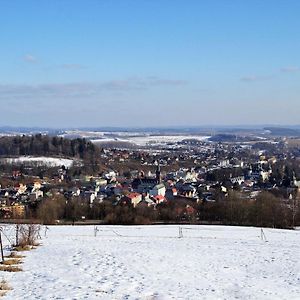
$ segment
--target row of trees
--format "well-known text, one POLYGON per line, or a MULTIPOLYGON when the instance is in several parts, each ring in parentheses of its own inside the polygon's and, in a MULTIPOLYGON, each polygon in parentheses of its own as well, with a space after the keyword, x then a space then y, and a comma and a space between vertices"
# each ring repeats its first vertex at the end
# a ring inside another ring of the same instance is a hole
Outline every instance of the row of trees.
MULTIPOLYGON (((102 150, 91 142, 81 138, 73 139, 67 139, 55 136, 54 137, 38 134, 31 136, 5 136, 0 138, 0 156, 21 156, 25 155, 36 156, 44 156, 67 157, 79 159, 83 162, 83 166, 81 166, 80 172, 91 174, 97 174, 101 168, 100 163, 100 151, 102 150)), ((27 162, 26 166, 21 164, 18 168, 25 174, 38 176, 51 174, 51 170, 46 166, 35 166, 32 162, 30 166, 27 162), (31 168, 26 168, 27 165, 31 168)), ((11 172, 17 167, 9 164, 2 163, 0 166, 0 172, 4 172, 6 173, 11 172)), ((75 166, 71 173, 75 176, 79 169, 75 166)))
POLYGON ((38 134, 37 135, 29 136, 25 135, 21 136, 5 136, 0 138, 0 155, 3 156, 35 155, 52 156, 61 156, 76 157, 82 159, 88 158, 90 155, 94 155, 99 149, 92 143, 83 139, 78 138, 76 139, 67 139, 60 137, 55 136, 51 137, 46 135, 38 134))
POLYGON ((113 205, 111 201, 105 201, 101 203, 95 203, 91 205, 88 202, 76 197, 67 200, 61 195, 44 200, 37 209, 36 216, 45 223, 52 223, 59 219, 74 221, 81 220, 83 215, 87 219, 100 220, 108 224, 150 224, 156 222, 178 222, 201 223, 214 223, 230 225, 239 225, 282 228, 291 228, 300 224, 300 208, 296 200, 291 200, 287 203, 278 198, 272 194, 264 192, 255 200, 242 199, 238 193, 232 193, 222 201, 195 203, 185 200, 171 201, 157 205, 156 209, 143 205, 139 205, 135 208, 129 205, 113 205))
POLYGON ((291 228, 300 224, 300 208, 296 200, 283 201, 281 198, 279 198, 268 192, 263 192, 254 200, 242 199, 238 193, 232 193, 222 201, 211 203, 205 203, 200 206, 200 214, 203 220, 212 220, 219 221, 223 224, 240 225, 281 228, 291 228))

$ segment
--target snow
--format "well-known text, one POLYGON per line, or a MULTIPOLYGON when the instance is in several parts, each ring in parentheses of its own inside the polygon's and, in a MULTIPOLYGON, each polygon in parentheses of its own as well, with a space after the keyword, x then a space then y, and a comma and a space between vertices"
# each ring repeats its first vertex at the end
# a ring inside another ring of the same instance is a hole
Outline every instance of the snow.
POLYGON ((42 157, 24 156, 19 156, 21 157, 11 158, 4 158, 0 160, 1 161, 10 164, 32 164, 41 166, 44 165, 50 167, 55 167, 64 165, 65 167, 69 168, 73 165, 74 161, 71 159, 60 158, 46 157, 40 156, 42 157))
POLYGON ((171 225, 167 226, 97 226, 99 230, 95 238, 93 226, 51 226, 46 238, 42 232, 42 245, 36 249, 26 253, 23 266, 23 272, 15 273, 0 273, 14 289, 2 299, 157 299, 299 299, 300 291, 300 231, 264 229, 267 241, 261 239, 260 228, 213 226, 182 226, 183 238, 178 238, 179 226, 171 225))
POLYGON ((90 140, 94 143, 103 143, 116 141, 119 142, 126 142, 134 144, 138 146, 157 145, 164 145, 168 143, 174 143, 181 142, 184 140, 190 139, 194 139, 200 141, 208 140, 209 136, 187 135, 151 135, 135 136, 131 136, 129 137, 121 135, 120 137, 118 136, 105 136, 101 138, 90 140))
POLYGON ((187 139, 193 139, 201 141, 210 138, 205 136, 180 135, 158 135, 156 136, 150 136, 134 137, 130 138, 131 142, 134 143, 139 146, 145 146, 149 144, 160 144, 173 143, 180 142, 187 139))
POLYGON ((177 143, 187 139, 194 139, 200 141, 209 140, 210 136, 199 135, 193 134, 160 134, 152 132, 147 132, 123 131, 91 131, 73 130, 69 130, 71 131, 66 131, 59 136, 66 138, 73 138, 77 137, 89 139, 94 143, 98 143, 123 142, 134 144, 138 146, 157 145, 155 146, 164 145, 168 143, 177 143))

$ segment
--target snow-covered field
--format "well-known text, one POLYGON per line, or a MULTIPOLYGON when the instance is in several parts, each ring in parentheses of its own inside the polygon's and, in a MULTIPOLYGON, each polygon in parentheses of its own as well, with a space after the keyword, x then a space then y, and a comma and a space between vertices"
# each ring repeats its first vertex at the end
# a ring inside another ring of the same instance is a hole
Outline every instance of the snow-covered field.
POLYGON ((176 143, 184 141, 182 140, 192 139, 196 140, 201 141, 207 140, 209 137, 207 136, 191 135, 146 135, 142 136, 136 136, 130 137, 122 136, 104 137, 99 139, 93 139, 92 142, 97 143, 118 142, 126 142, 134 144, 138 146, 157 145, 164 145, 170 143, 176 143))
POLYGON ((128 299, 273 299, 300 299, 300 231, 264 229, 267 241, 261 240, 259 228, 251 228, 212 226, 182 226, 183 238, 179 238, 179 226, 98 226, 99 230, 95 238, 93 226, 57 226, 50 228, 46 237, 42 238, 42 245, 35 250, 26 253, 23 266, 24 271, 17 273, 5 273, 1 272, 0 276, 5 278, 13 288, 3 299, 128 299))
POLYGON ((74 161, 70 159, 48 157, 46 157, 20 156, 21 157, 11 158, 4 158, 0 159, 0 162, 10 164, 16 165, 25 164, 32 164, 38 166, 42 166, 55 167, 64 165, 65 167, 69 168, 73 165, 74 161))
POLYGON ((162 134, 134 132, 121 131, 115 132, 103 131, 86 131, 75 130, 71 131, 67 131, 59 136, 69 138, 79 137, 89 139, 94 143, 98 143, 121 142, 125 142, 134 144, 138 146, 157 145, 164 145, 168 143, 174 143, 181 142, 187 139, 193 139, 201 141, 206 140, 211 136, 196 135, 188 134, 162 134))

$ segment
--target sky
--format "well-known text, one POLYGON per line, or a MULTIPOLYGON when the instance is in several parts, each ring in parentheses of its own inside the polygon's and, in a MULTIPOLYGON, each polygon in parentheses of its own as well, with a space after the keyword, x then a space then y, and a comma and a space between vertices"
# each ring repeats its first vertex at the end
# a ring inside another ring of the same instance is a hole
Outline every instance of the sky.
POLYGON ((77 127, 99 127, 103 126, 130 127, 249 125, 269 124, 276 125, 300 125, 300 0, 92 0, 0 0, 0 107, 1 111, 0 126, 77 127))

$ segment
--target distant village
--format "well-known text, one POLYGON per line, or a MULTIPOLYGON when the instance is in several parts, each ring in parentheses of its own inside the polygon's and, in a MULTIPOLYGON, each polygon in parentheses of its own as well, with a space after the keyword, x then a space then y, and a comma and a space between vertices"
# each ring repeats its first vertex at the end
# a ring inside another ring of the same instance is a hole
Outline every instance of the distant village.
MULTIPOLYGON (((25 164, 2 168, 0 180, 0 213, 2 219, 40 219, 46 223, 76 222, 133 223, 174 222, 246 224, 258 221, 259 212, 255 213, 259 202, 265 213, 272 214, 270 221, 276 215, 278 220, 274 221, 273 227, 292 227, 299 221, 300 157, 299 147, 291 147, 283 137, 265 142, 218 142, 186 140, 161 149, 134 149, 100 148, 96 155, 96 171, 85 171, 80 165, 74 166, 61 165, 49 168, 25 164), (244 220, 238 219, 245 213, 244 220)), ((81 164, 90 164, 91 160, 85 161, 81 164)))

